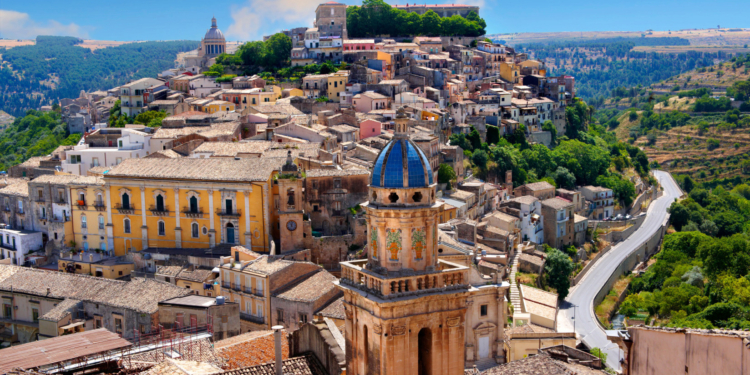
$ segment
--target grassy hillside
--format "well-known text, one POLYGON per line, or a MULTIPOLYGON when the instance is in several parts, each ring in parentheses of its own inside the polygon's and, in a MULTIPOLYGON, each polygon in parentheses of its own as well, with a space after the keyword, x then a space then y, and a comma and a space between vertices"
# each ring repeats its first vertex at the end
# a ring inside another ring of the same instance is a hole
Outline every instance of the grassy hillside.
POLYGON ((61 145, 75 145, 80 140, 81 134, 69 134, 65 125, 61 122, 60 115, 54 112, 45 113, 29 109, 26 116, 17 118, 0 135, 0 170, 6 170, 10 167, 22 163, 31 157, 47 155, 61 145))
POLYGON ((60 98, 71 97, 78 97, 81 90, 91 90, 106 89, 123 84, 130 80, 146 77, 155 77, 157 73, 174 66, 174 60, 177 53, 194 49, 200 43, 195 41, 152 42, 133 43, 114 47, 93 50, 79 46, 83 40, 71 37, 61 37, 39 36, 35 45, 20 46, 8 49, 0 48, 0 83, 0 109, 16 117, 23 116, 27 109, 37 109, 42 105, 47 105, 60 98))

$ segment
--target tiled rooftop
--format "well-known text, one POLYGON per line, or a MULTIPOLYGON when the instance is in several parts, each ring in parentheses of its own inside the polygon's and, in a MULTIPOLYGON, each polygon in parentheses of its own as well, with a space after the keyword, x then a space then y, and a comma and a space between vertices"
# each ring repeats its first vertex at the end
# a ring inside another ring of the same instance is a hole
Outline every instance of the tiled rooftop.
MULTIPOLYGON (((73 298, 133 310, 144 313, 152 313, 158 310, 158 301, 188 294, 189 291, 170 284, 150 279, 135 279, 129 282, 100 278, 82 275, 43 271, 41 270, 24 268, 0 281, 0 290, 40 295, 46 295, 52 298, 73 298)), ((0 265, 0 275, 14 272, 3 269, 15 266, 0 265)))
POLYGON ((315 274, 277 295, 276 298, 279 298, 291 301, 306 302, 312 302, 316 301, 337 287, 334 284, 337 278, 325 270, 321 270, 315 274))
POLYGON ((273 142, 269 141, 248 141, 246 142, 204 142, 192 152, 195 153, 212 153, 213 156, 218 157, 233 157, 239 154, 261 154, 270 148, 273 142))
POLYGON ((564 362, 554 359, 548 354, 539 354, 497 366, 482 372, 482 375, 577 375, 606 374, 606 372, 601 371, 578 364, 564 362))
POLYGON ((542 205, 550 207, 556 209, 561 209, 567 207, 572 206, 572 202, 568 200, 559 197, 555 197, 542 201, 542 205))
POLYGON ((225 181, 245 182, 256 181, 267 181, 270 177, 272 171, 277 169, 286 161, 282 158, 276 158, 244 159, 236 160, 232 158, 181 158, 179 159, 127 159, 109 171, 106 177, 143 178, 188 180, 225 181))
POLYGON ((328 318, 344 320, 345 318, 344 298, 343 296, 330 303, 322 309, 315 314, 320 315, 328 318))
POLYGON ((549 183, 545 181, 541 181, 539 182, 531 183, 524 185, 524 186, 533 191, 538 191, 550 189, 554 189, 554 186, 549 183))
MULTIPOLYGON (((268 330, 260 331, 250 332, 216 342, 214 346, 217 355, 225 361, 225 370, 234 370, 264 364, 275 360, 275 352, 273 331, 268 330)), ((287 332, 282 330, 282 359, 289 359, 289 353, 288 340, 285 339, 287 332)))
MULTIPOLYGON (((313 354, 307 354, 306 355, 285 360, 282 363, 282 371, 284 375, 327 375, 329 374, 313 354)), ((270 362, 264 364, 225 372, 224 375, 275 375, 275 362, 270 362)))

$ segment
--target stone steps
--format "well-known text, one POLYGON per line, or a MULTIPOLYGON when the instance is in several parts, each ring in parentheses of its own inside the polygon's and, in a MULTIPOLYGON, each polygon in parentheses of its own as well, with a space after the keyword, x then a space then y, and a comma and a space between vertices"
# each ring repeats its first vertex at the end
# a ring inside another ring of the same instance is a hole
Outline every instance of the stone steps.
POLYGON ((520 294, 516 280, 516 276, 518 265, 518 251, 511 260, 511 269, 509 277, 510 279, 510 297, 514 312, 523 312, 520 294))

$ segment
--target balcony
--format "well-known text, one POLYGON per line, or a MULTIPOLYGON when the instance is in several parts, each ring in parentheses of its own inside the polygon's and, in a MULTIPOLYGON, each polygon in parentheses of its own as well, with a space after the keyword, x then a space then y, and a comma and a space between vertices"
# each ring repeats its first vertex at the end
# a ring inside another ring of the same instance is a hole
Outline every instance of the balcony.
POLYGON ((243 290, 244 293, 250 295, 258 297, 265 297, 263 289, 259 289, 255 288, 245 287, 243 290))
POLYGON ((106 209, 106 205, 101 201, 97 202, 95 202, 93 206, 98 211, 105 211, 106 209))
POLYGON ((85 210, 87 207, 86 201, 84 200, 77 200, 75 206, 82 210, 85 210))
POLYGON ((168 206, 158 207, 154 205, 153 205, 149 207, 149 210, 153 216, 168 216, 170 211, 168 206))
POLYGON ((122 204, 115 204, 115 209, 121 214, 133 214, 135 213, 135 209, 134 205, 131 204, 127 206, 123 206, 122 204))
POLYGON ((241 284, 233 283, 230 284, 230 289, 234 290, 235 291, 242 291, 242 287, 241 284))
POLYGON ((255 316, 251 314, 240 312, 240 318, 243 320, 249 321, 253 323, 260 324, 265 324, 265 320, 264 317, 261 317, 255 316))
POLYGON ((366 292, 375 294, 381 298, 388 299, 433 292, 436 293, 454 290, 465 290, 469 288, 468 279, 468 267, 463 266, 442 260, 438 260, 438 270, 429 272, 418 272, 411 276, 399 277, 386 277, 363 268, 369 260, 358 260, 347 262, 341 262, 342 269, 340 284, 358 289, 366 292))
POLYGON ((241 216, 241 212, 238 208, 237 210, 233 209, 228 209, 230 210, 224 209, 216 209, 216 214, 220 216, 235 217, 239 217, 241 216))
POLYGON ((188 207, 183 207, 181 212, 187 217, 190 218, 202 218, 204 214, 204 213, 201 207, 196 210, 192 210, 188 207))
POLYGON ((98 162, 96 163, 90 163, 90 168, 93 168, 98 167, 101 165, 98 162))

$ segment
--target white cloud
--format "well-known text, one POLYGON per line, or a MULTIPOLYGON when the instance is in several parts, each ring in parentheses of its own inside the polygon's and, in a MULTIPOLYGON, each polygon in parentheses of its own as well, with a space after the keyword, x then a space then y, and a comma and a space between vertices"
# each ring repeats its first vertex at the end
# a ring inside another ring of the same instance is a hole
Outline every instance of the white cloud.
POLYGON ((241 40, 254 40, 259 39, 265 34, 270 34, 285 28, 307 26, 312 27, 315 16, 315 10, 320 2, 305 0, 248 0, 246 5, 239 7, 233 7, 231 12, 233 23, 228 27, 226 35, 241 40))
POLYGON ((15 11, 0 9, 0 35, 5 38, 16 39, 33 39, 39 35, 56 35, 63 36, 88 37, 88 32, 82 27, 74 23, 66 25, 56 21, 50 20, 45 23, 39 23, 31 19, 28 14, 15 11))

